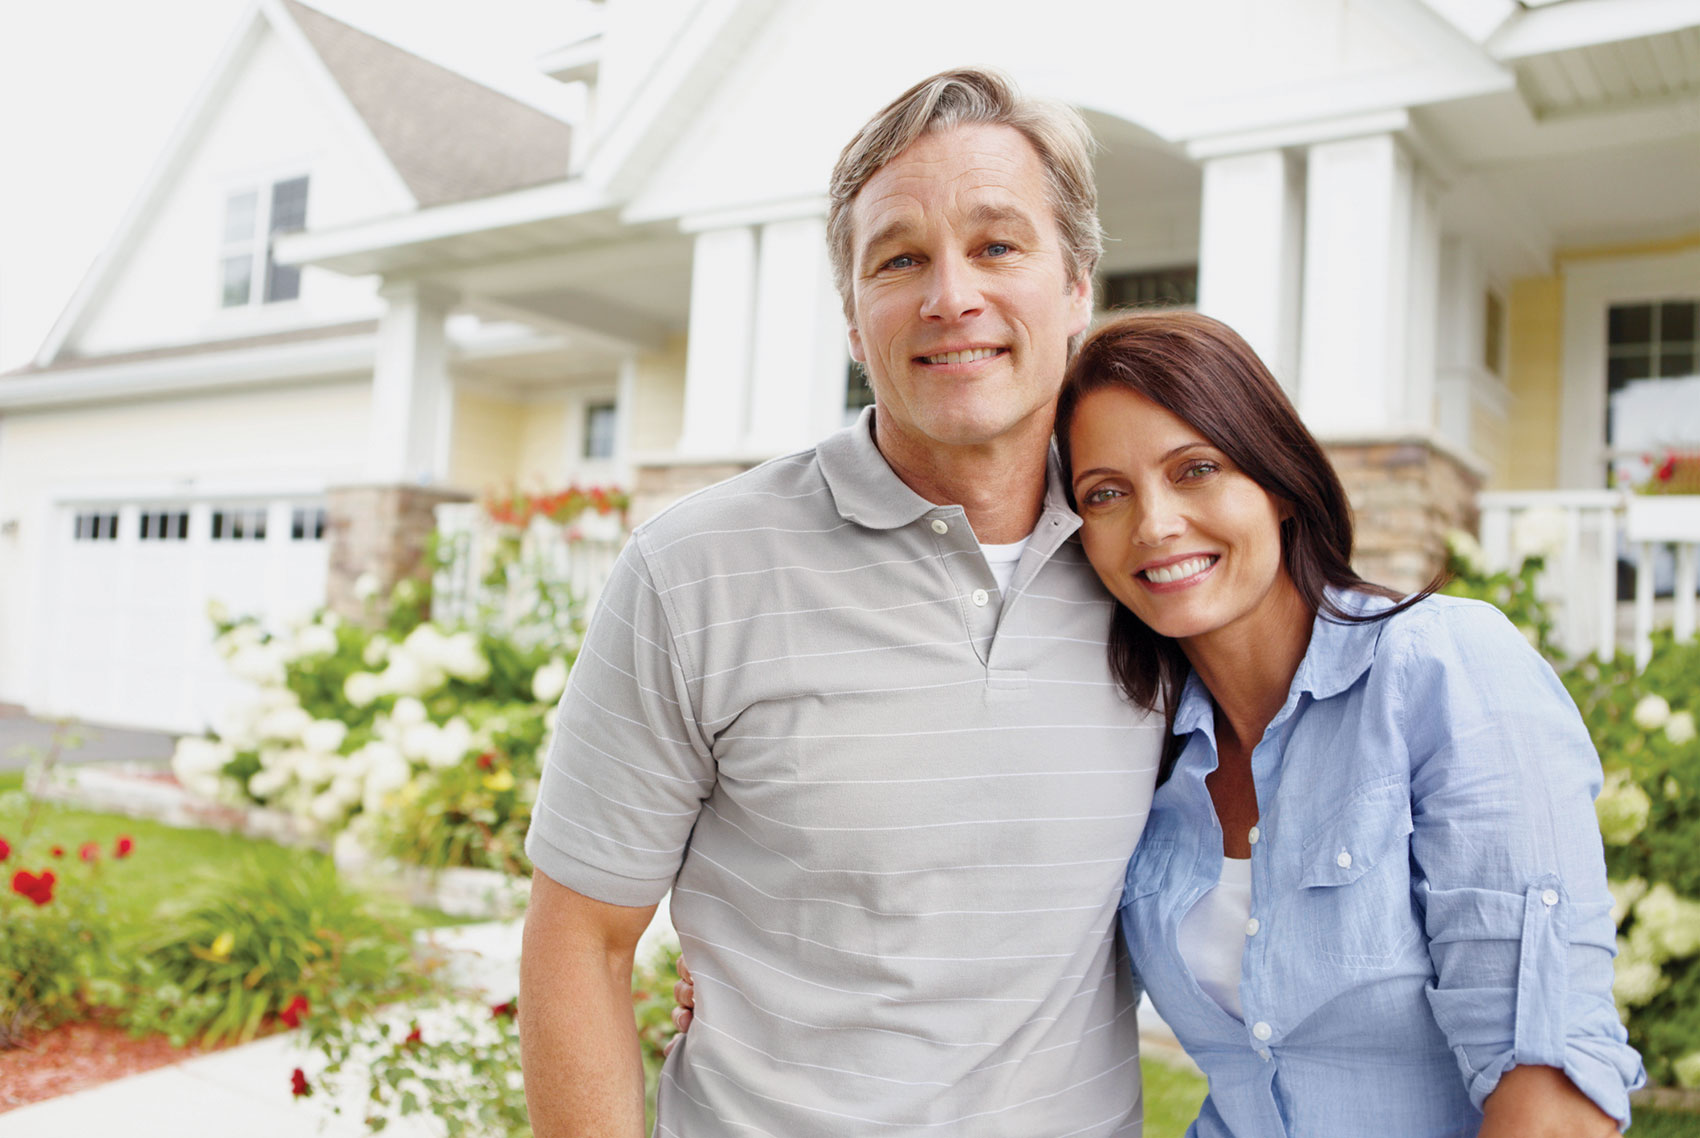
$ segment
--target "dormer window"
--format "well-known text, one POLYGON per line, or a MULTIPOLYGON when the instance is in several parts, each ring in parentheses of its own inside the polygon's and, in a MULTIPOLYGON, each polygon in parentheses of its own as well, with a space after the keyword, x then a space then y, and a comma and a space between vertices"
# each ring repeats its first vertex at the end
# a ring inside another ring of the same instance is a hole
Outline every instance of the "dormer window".
POLYGON ((277 236, 305 228, 308 178, 303 176, 229 194, 226 200, 222 248, 221 306, 226 308, 297 299, 300 288, 300 269, 275 262, 272 243, 277 236))

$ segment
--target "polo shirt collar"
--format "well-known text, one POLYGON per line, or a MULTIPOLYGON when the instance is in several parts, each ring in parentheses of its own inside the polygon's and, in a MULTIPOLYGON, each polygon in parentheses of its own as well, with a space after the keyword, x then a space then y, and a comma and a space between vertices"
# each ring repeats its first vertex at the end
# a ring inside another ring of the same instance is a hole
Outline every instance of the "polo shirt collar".
MULTIPOLYGON (((1354 623, 1336 621, 1319 612, 1314 621, 1310 643, 1290 686, 1287 703, 1291 704, 1302 693, 1318 700, 1330 698, 1350 689, 1372 666, 1385 621, 1354 623)), ((1189 674, 1176 708, 1173 731, 1180 736, 1207 726, 1213 730, 1213 702, 1196 673, 1189 674)), ((1388 607, 1395 602, 1361 593, 1330 588, 1326 596, 1347 613, 1362 614, 1388 607)))
MULTIPOLYGON (((902 481, 888 464, 874 442, 873 429, 875 406, 868 406, 853 425, 830 436, 816 446, 817 460, 841 518, 872 529, 889 530, 908 525, 936 511, 961 512, 961 506, 943 506, 927 501, 902 481)), ((1047 482, 1041 516, 1058 518, 1063 538, 1077 530, 1081 521, 1068 506, 1061 482, 1060 469, 1054 447, 1047 461, 1047 482)))

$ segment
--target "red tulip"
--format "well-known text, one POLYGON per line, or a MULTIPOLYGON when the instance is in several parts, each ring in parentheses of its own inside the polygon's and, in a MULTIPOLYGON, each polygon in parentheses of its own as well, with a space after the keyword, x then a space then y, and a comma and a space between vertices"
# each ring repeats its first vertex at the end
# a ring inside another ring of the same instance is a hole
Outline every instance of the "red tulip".
POLYGON ((310 1005, 305 996, 297 994, 278 1014, 278 1020, 291 1029, 298 1027, 303 1019, 310 1010, 310 1005))
POLYGON ((491 1007, 492 1018, 510 1018, 517 1016, 517 1000, 511 1000, 491 1007))
POLYGON ((87 842, 80 847, 79 854, 80 859, 86 863, 94 863, 100 858, 101 848, 97 842, 87 842))
POLYGON ((11 885, 13 891, 31 901, 38 906, 44 906, 52 900, 56 879, 51 870, 44 870, 38 875, 20 869, 13 877, 11 885))
POLYGON ((120 859, 127 858, 134 850, 134 840, 128 835, 120 835, 116 840, 114 851, 114 857, 120 859))
POLYGON ((291 1086, 292 1094, 296 1097, 305 1097, 311 1095, 312 1091, 302 1068, 295 1068, 291 1075, 291 1086))
POLYGON ((11 852, 11 847, 3 837, 0 837, 0 862, 7 860, 11 852))

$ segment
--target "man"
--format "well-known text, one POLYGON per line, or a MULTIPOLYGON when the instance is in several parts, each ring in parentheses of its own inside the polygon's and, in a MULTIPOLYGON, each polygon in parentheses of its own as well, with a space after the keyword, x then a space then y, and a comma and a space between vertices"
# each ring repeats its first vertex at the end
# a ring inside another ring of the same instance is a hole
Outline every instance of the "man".
POLYGON ((995 74, 958 70, 919 83, 863 128, 834 169, 828 235, 855 359, 866 366, 877 403, 854 428, 689 498, 638 529, 602 599, 564 701, 527 846, 537 871, 524 939, 522 1032, 528 1101, 538 1137, 641 1134, 641 1072, 629 997, 633 946, 669 886, 672 915, 695 975, 696 1019, 661 1077, 657 1133, 690 1135, 1137 1135, 1141 1123, 1133 989, 1113 932, 1125 864, 1145 822, 1162 730, 1119 698, 1105 661, 1110 606, 1071 536, 1078 525, 1047 462, 1055 401, 1070 342, 1087 328, 1099 239, 1086 128, 1071 112, 1026 102, 995 74))

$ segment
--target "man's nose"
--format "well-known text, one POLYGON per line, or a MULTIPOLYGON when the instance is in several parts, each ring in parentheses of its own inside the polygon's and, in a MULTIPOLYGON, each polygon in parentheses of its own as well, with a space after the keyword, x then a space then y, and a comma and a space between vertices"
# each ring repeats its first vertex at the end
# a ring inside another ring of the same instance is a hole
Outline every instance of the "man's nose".
POLYGON ((978 313, 983 308, 983 298, 979 289, 977 275, 963 257, 941 257, 934 260, 921 313, 924 318, 943 321, 954 321, 978 313))

